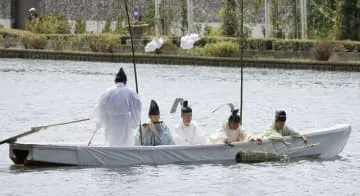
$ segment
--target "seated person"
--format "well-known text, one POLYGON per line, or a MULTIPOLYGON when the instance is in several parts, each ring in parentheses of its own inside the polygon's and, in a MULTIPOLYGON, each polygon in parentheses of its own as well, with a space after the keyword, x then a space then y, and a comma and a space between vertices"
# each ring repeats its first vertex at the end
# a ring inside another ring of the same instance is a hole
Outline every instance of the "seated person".
POLYGON ((283 140, 283 136, 289 136, 302 139, 305 144, 307 144, 307 140, 306 137, 299 133, 291 129, 287 126, 285 125, 286 119, 286 112, 284 111, 276 111, 275 116, 275 120, 265 131, 262 136, 262 138, 264 138, 272 140, 283 140))
MULTIPOLYGON (((151 100, 149 112, 150 123, 144 123, 141 128, 142 136, 142 141, 144 146, 148 146, 167 145, 172 145, 176 144, 174 142, 170 131, 166 124, 161 121, 160 120, 160 113, 159 108, 157 104, 154 100, 151 100)), ((135 145, 141 145, 139 133, 138 133, 135 139, 135 145)))
POLYGON ((176 125, 174 135, 174 139, 176 144, 179 145, 186 145, 205 144, 206 142, 206 138, 204 137, 204 133, 199 130, 197 124, 192 121, 192 108, 188 106, 188 101, 185 100, 182 105, 181 112, 181 116, 182 120, 180 123, 176 125))
POLYGON ((222 127, 214 134, 209 139, 211 143, 224 143, 229 144, 234 141, 235 142, 250 141, 254 141, 258 144, 262 144, 262 140, 259 138, 255 138, 253 137, 249 134, 244 131, 240 124, 240 117, 238 114, 238 110, 233 110, 227 122, 223 123, 222 127))

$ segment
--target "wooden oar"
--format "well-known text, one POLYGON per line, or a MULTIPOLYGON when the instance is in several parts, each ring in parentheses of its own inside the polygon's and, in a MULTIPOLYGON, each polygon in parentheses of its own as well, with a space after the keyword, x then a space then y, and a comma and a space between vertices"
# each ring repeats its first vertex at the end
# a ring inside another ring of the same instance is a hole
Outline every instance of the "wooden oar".
POLYGON ((43 126, 33 127, 28 131, 22 133, 9 138, 5 139, 1 141, 0 140, 0 145, 6 143, 12 143, 16 141, 18 139, 23 137, 37 132, 43 129, 47 129, 45 128, 56 126, 69 124, 74 123, 90 120, 90 118, 86 118, 88 119, 84 119, 73 121, 61 123, 47 125, 43 126))

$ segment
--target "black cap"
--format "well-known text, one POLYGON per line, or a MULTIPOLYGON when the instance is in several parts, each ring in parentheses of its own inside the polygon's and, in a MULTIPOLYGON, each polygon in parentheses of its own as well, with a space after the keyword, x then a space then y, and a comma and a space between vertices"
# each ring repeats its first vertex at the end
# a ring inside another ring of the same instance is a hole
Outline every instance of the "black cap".
POLYGON ((239 110, 237 109, 231 111, 232 113, 229 118, 228 120, 229 122, 233 122, 240 123, 240 115, 238 115, 239 110))
POLYGON ((153 100, 151 100, 149 111, 149 115, 160 115, 160 111, 157 103, 153 100))
POLYGON ((275 120, 277 121, 281 121, 285 122, 286 120, 286 112, 282 110, 278 111, 276 111, 275 116, 275 120))
POLYGON ((121 82, 125 84, 126 84, 127 81, 127 77, 122 67, 121 67, 117 74, 115 79, 115 83, 121 82))
POLYGON ((188 106, 188 102, 189 101, 185 100, 182 105, 181 112, 184 113, 192 113, 192 108, 188 106))

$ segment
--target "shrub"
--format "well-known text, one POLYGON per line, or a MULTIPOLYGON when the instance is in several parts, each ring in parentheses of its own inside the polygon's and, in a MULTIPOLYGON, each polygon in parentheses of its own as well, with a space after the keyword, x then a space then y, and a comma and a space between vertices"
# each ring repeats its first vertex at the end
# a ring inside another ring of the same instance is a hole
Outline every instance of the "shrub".
POLYGON ((4 25, 2 24, 0 24, 0 29, 3 29, 4 27, 4 25))
POLYGON ((16 47, 18 42, 19 42, 19 37, 13 36, 11 35, 7 35, 9 36, 5 36, 3 39, 3 47, 6 48, 16 47))
POLYGON ((89 50, 89 46, 87 38, 87 36, 83 35, 76 35, 72 36, 69 40, 71 44, 71 49, 77 51, 75 50, 82 51, 87 51, 89 50))
POLYGON ((349 52, 360 52, 360 42, 358 41, 353 41, 345 40, 347 41, 343 41, 342 43, 344 50, 344 51, 349 52))
POLYGON ((124 35, 128 33, 128 29, 127 31, 126 27, 124 28, 122 23, 123 21, 123 20, 122 16, 118 16, 117 19, 114 31, 112 32, 118 34, 122 34, 124 35))
POLYGON ((106 21, 104 28, 102 32, 103 33, 109 33, 111 30, 111 19, 109 18, 107 18, 106 21))
POLYGON ((48 41, 47 48, 54 50, 63 50, 67 47, 66 46, 70 45, 69 42, 69 36, 50 36, 52 37, 48 37, 48 41))
POLYGON ((56 14, 44 17, 39 18, 29 23, 27 23, 26 28, 29 31, 34 33, 49 34, 69 34, 70 32, 70 26, 66 17, 56 14))
POLYGON ((35 34, 31 36, 27 36, 23 38, 23 43, 25 48, 28 49, 45 49, 45 48, 47 45, 47 40, 45 36, 37 35, 35 34))
POLYGON ((314 45, 313 51, 316 59, 322 61, 328 61, 331 55, 332 55, 333 47, 333 43, 329 41, 320 40, 322 41, 317 41, 314 45))
POLYGON ((21 40, 22 42, 23 37, 30 36, 33 34, 31 33, 26 31, 13 29, 9 29, 3 28, 5 29, 0 29, 0 37, 2 37, 3 46, 4 48, 17 47, 21 45, 21 40))
POLYGON ((88 40, 91 51, 96 52, 111 52, 109 53, 115 52, 117 47, 119 47, 120 43, 120 36, 108 35, 104 34, 106 35, 101 35, 88 37, 88 40))
POLYGON ((190 53, 194 55, 205 56, 225 57, 234 57, 238 56, 239 52, 239 47, 238 43, 235 43, 231 41, 222 41, 220 42, 219 42, 211 44, 207 44, 205 47, 201 48, 196 48, 192 51, 190 53))
POLYGON ((74 33, 77 34, 82 34, 86 32, 86 22, 83 20, 79 18, 77 18, 76 21, 75 25, 75 29, 74 33))
POLYGON ((217 29, 216 29, 210 25, 208 24, 206 24, 204 30, 204 36, 221 36, 222 34, 222 27, 221 27, 217 29))

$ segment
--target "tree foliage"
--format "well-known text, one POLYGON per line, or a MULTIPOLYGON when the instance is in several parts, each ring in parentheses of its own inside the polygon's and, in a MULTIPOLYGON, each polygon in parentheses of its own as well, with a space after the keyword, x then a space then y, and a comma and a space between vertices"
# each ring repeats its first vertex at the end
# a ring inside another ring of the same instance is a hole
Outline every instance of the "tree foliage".
POLYGON ((238 24, 236 10, 237 5, 236 4, 236 0, 226 0, 225 3, 224 15, 223 34, 225 36, 237 36, 238 28, 238 24))

